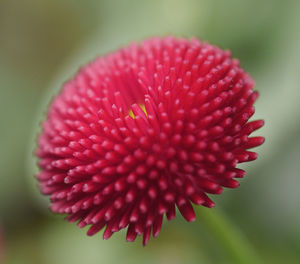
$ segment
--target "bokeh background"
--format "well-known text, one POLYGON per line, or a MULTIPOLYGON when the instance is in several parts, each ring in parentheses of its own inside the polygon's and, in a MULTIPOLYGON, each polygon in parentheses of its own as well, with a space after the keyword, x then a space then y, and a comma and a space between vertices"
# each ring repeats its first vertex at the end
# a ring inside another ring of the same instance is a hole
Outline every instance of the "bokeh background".
POLYGON ((39 125, 50 99, 57 91, 63 82, 75 73, 78 68, 98 55, 112 51, 132 41, 138 41, 150 36, 171 34, 188 37, 195 36, 232 51, 233 56, 239 58, 243 67, 254 77, 260 97, 256 104, 256 119, 264 118, 267 125, 257 133, 266 137, 266 143, 258 149, 259 159, 246 166, 248 174, 238 189, 226 191, 221 196, 213 197, 217 204, 216 210, 221 210, 236 228, 242 232, 264 263, 300 263, 300 72, 300 0, 153 0, 149 1, 135 0, 84 0, 0 0, 0 263, 14 264, 117 263, 232 263, 227 259, 226 251, 201 222, 201 216, 193 223, 188 224, 180 217, 165 224, 159 237, 151 240, 146 248, 142 248, 140 239, 135 244, 125 242, 125 232, 116 233, 109 241, 103 241, 100 233, 91 238, 85 235, 86 229, 82 230, 64 221, 62 216, 53 216, 47 209, 47 201, 39 194, 34 177, 36 169, 33 153, 39 125))

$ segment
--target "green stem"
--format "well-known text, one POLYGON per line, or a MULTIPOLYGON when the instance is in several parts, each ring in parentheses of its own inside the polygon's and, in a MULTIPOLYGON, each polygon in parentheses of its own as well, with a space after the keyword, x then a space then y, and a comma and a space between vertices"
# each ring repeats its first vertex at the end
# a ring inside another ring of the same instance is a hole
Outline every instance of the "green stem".
POLYGON ((205 208, 200 205, 197 209, 195 208, 198 215, 199 222, 204 223, 205 226, 209 228, 209 231, 216 239, 225 250, 228 255, 230 259, 229 263, 236 264, 257 264, 261 263, 260 259, 256 254, 254 250, 247 239, 238 228, 225 217, 220 210, 205 208))

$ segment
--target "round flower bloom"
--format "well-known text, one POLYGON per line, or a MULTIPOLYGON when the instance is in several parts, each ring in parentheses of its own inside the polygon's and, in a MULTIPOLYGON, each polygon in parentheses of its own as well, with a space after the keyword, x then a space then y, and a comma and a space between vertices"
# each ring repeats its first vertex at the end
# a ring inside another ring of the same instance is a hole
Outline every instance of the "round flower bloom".
POLYGON ((143 245, 148 242, 151 232, 156 236, 160 233, 164 214, 169 221, 175 217, 176 206, 187 221, 195 221, 195 215, 191 203, 208 207, 215 205, 206 194, 221 194, 223 187, 236 188, 240 184, 234 179, 243 177, 245 172, 237 167, 238 163, 251 161, 257 158, 257 154, 247 150, 263 143, 264 137, 248 137, 252 132, 264 125, 262 120, 247 122, 254 113, 253 104, 259 95, 253 88, 254 83, 250 76, 240 68, 238 60, 232 59, 229 51, 224 51, 215 46, 201 42, 197 39, 189 40, 169 37, 166 38, 153 38, 99 58, 79 70, 73 79, 64 84, 62 91, 55 97, 51 105, 39 139, 38 154, 41 171, 37 176, 42 193, 50 195, 51 203, 50 207, 53 212, 68 215, 67 220, 71 222, 78 221, 78 227, 91 225, 87 235, 93 235, 106 226, 103 236, 106 240, 115 232, 127 227, 127 240, 132 241, 139 235, 143 235, 143 245))

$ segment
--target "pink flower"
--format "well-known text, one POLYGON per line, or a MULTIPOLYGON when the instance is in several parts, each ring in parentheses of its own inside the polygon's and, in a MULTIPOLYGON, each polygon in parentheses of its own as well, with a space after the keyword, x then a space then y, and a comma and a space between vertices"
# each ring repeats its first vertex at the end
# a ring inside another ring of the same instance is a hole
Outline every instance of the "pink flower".
POLYGON ((254 113, 253 104, 259 95, 253 88, 254 83, 250 76, 241 69, 238 60, 230 58, 230 52, 195 39, 190 40, 169 37, 145 40, 141 45, 135 44, 95 60, 81 69, 73 79, 64 84, 62 91, 56 96, 51 105, 39 139, 39 145, 37 153, 41 170, 37 176, 42 193, 50 195, 52 212, 67 214, 70 222, 79 221, 78 227, 91 226, 87 234, 91 236, 106 226, 103 236, 106 240, 115 232, 128 226, 127 241, 134 241, 137 235, 143 235, 143 244, 147 244, 152 230, 154 237, 160 233, 164 214, 170 220, 175 218, 175 206, 187 221, 195 221, 195 216, 191 203, 208 207, 215 205, 206 194, 221 194, 223 187, 236 188, 240 184, 234 179, 243 177, 245 172, 237 167, 238 163, 251 161, 257 158, 257 154, 247 150, 263 143, 264 137, 248 137, 252 132, 264 125, 262 120, 247 122, 254 113))

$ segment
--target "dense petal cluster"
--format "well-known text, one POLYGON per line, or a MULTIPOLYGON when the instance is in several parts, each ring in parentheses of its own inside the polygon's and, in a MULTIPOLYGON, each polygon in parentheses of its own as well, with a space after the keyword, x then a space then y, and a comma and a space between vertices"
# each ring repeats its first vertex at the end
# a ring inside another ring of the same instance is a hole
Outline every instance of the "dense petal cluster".
POLYGON ((240 68, 238 60, 232 59, 229 51, 224 51, 215 46, 194 39, 190 40, 169 37, 149 39, 139 44, 134 44, 104 57, 100 57, 81 69, 73 79, 64 84, 62 91, 55 97, 51 105, 39 139, 38 152, 40 172, 37 176, 42 193, 50 195, 52 212, 66 214, 69 222, 78 221, 78 227, 91 225, 87 235, 92 235, 106 226, 103 236, 107 240, 115 231, 128 227, 127 240, 132 241, 139 235, 143 235, 143 245, 148 242, 151 232, 156 237, 160 231, 164 214, 169 221, 175 217, 176 206, 187 221, 195 221, 195 216, 191 203, 211 207, 215 206, 206 194, 220 194, 224 187, 235 188, 240 184, 234 179, 243 177, 246 172, 236 167, 238 163, 256 160, 257 154, 247 150, 263 143, 263 137, 248 137, 252 132, 263 125, 263 120, 247 122, 254 113, 253 104, 259 94, 253 90, 254 81, 240 68))

